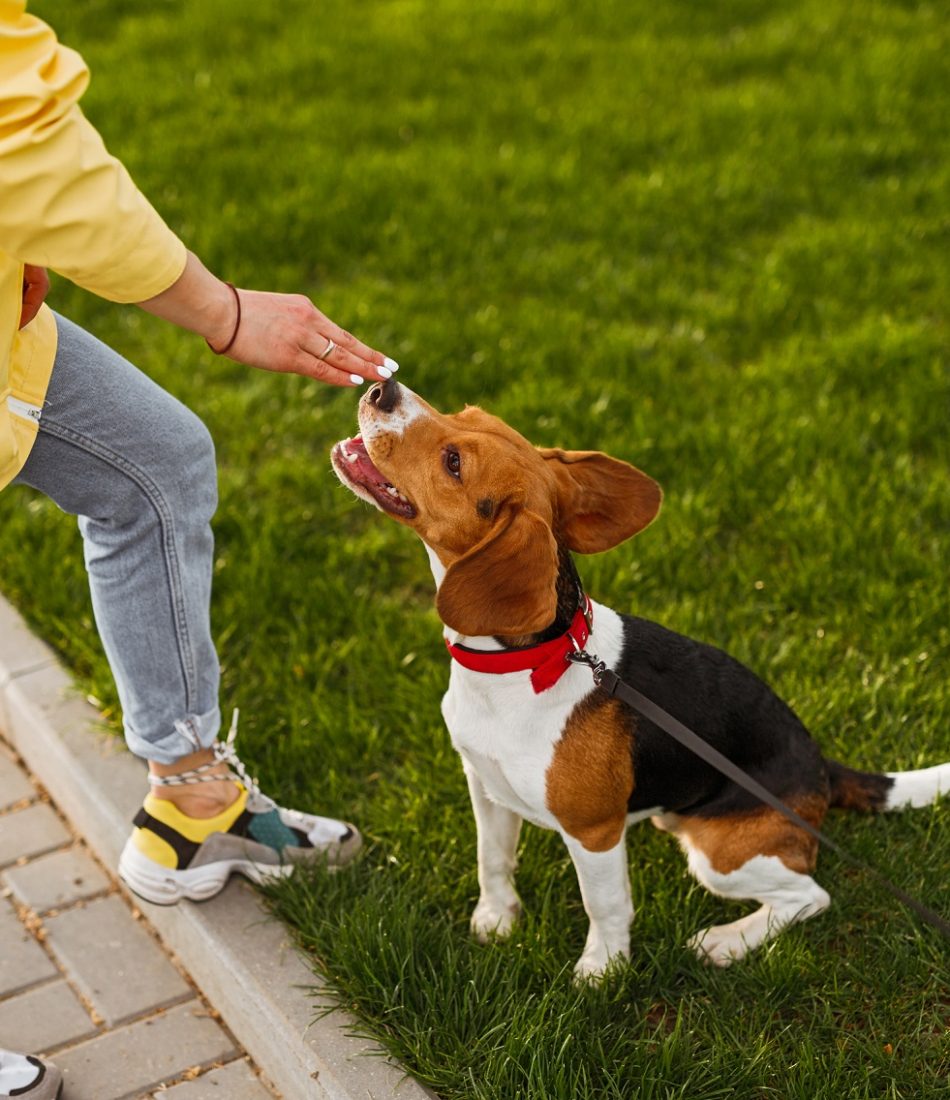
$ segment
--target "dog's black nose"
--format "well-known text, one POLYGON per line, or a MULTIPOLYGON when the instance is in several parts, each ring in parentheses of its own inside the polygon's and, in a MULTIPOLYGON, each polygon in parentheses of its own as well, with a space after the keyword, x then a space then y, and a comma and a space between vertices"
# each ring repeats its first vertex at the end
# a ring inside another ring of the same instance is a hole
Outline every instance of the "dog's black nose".
POLYGON ((399 400, 399 385, 395 380, 389 379, 384 382, 375 384, 368 393, 368 399, 382 413, 391 413, 397 405, 399 400))

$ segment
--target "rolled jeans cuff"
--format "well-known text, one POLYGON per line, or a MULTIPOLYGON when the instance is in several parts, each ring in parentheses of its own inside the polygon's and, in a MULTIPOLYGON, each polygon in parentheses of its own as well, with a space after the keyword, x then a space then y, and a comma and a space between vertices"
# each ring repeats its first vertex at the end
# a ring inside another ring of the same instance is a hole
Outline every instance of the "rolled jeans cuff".
POLYGON ((135 755, 160 764, 171 764, 186 756, 211 746, 218 737, 221 725, 220 709, 217 705, 204 715, 188 715, 176 722, 172 731, 158 739, 147 740, 125 723, 125 735, 128 746, 135 755))

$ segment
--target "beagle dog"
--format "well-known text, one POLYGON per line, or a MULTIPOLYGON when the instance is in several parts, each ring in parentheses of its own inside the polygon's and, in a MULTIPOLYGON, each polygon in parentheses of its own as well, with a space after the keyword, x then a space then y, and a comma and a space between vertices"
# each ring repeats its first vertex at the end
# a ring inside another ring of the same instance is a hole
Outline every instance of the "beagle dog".
POLYGON ((818 844, 809 834, 726 779, 633 710, 593 685, 590 670, 566 659, 573 648, 585 648, 743 768, 817 828, 830 806, 864 811, 926 805, 950 788, 950 763, 905 773, 868 774, 825 759, 798 717, 754 674, 722 651, 592 601, 583 592, 571 554, 604 552, 643 530, 658 514, 662 492, 653 480, 629 464, 596 452, 536 448, 504 422, 474 406, 445 416, 393 379, 368 390, 359 402, 359 435, 332 448, 332 466, 346 487, 419 535, 426 547, 437 586, 436 605, 453 662, 441 710, 465 771, 477 825, 479 898, 470 925, 480 940, 509 933, 521 906, 513 882, 521 820, 559 831, 572 857, 590 924, 584 951, 574 970, 578 979, 595 978, 629 952, 629 927, 633 916, 624 837, 628 825, 646 818, 678 838, 694 876, 719 897, 758 901, 760 908, 734 922, 701 930, 689 942, 702 959, 724 967, 777 935, 783 928, 818 914, 829 905, 829 894, 812 879, 818 844))

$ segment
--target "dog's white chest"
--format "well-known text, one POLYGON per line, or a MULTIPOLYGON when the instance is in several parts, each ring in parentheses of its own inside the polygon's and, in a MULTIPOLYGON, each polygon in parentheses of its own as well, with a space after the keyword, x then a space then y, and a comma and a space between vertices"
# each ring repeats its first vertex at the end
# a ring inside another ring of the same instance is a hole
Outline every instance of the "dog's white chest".
POLYGON ((491 800, 518 814, 522 818, 542 827, 549 828, 553 825, 543 805, 543 790, 538 790, 535 785, 523 783, 523 777, 512 776, 510 781, 504 766, 498 761, 488 756, 460 748, 460 753, 466 765, 477 775, 485 792, 491 800))
POLYGON ((545 806, 545 777, 561 727, 555 723, 538 722, 538 716, 525 713, 522 697, 525 692, 532 693, 525 674, 510 674, 505 680, 524 679, 524 684, 503 684, 501 692, 473 690, 469 681, 474 674, 454 667, 450 687, 443 699, 442 710, 453 745, 470 769, 477 775, 487 795, 494 801, 533 822, 547 828, 553 827, 554 823, 545 806))

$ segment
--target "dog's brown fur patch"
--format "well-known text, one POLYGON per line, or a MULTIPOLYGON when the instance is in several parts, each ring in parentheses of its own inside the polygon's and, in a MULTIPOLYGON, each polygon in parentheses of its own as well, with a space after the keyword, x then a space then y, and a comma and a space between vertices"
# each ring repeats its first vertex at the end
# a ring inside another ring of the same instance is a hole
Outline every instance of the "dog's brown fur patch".
POLYGON ((556 746, 546 774, 546 805, 567 833, 578 840, 590 851, 606 851, 616 846, 623 836, 629 799, 634 787, 634 781, 630 737, 626 718, 619 700, 596 701, 584 700, 575 708, 566 724, 564 734, 556 746))
POLYGON ((831 790, 831 806, 867 813, 884 810, 886 804, 887 794, 894 782, 885 775, 860 772, 830 761, 828 765, 831 790))
MULTIPOLYGON (((811 873, 817 862, 818 841, 771 808, 764 808, 747 813, 713 818, 664 816, 663 827, 706 855, 715 871, 723 875, 736 871, 756 855, 776 856, 791 870, 804 874, 811 873)), ((821 824, 828 806, 828 798, 817 794, 809 794, 788 803, 799 815, 816 828, 821 824)))

